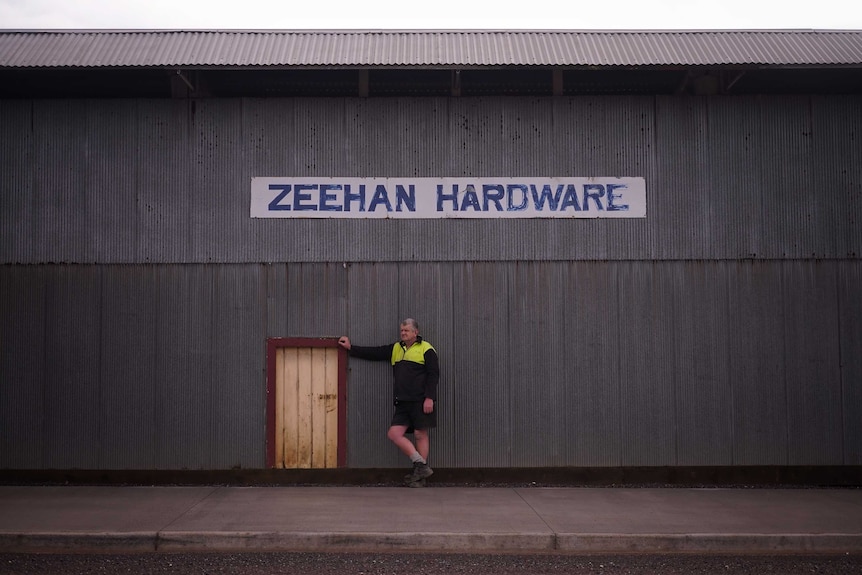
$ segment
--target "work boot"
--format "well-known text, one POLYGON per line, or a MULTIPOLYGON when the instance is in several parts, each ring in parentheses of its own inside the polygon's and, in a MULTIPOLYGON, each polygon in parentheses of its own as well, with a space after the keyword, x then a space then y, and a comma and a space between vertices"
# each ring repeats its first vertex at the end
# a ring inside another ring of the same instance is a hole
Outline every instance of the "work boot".
POLYGON ((417 481, 430 477, 433 473, 433 471, 427 463, 415 462, 413 471, 412 476, 412 480, 417 481))

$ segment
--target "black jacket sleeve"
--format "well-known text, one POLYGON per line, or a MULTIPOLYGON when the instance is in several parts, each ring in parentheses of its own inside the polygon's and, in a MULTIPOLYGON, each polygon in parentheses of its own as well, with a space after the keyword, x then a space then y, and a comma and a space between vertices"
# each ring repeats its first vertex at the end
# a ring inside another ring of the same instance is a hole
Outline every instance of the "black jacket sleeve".
POLYGON ((393 345, 395 344, 389 344, 382 346, 362 346, 352 345, 350 350, 348 352, 350 356, 368 360, 377 361, 391 360, 393 345))
POLYGON ((440 376, 439 365, 439 359, 436 351, 432 348, 425 352, 425 364, 427 375, 425 383, 425 397, 437 402, 437 388, 440 376))

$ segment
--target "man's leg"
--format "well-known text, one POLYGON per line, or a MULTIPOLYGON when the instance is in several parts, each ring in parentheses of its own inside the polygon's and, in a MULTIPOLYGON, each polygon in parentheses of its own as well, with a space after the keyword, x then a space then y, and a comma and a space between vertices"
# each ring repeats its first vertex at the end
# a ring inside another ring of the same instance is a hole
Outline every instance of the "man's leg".
POLYGON ((412 457, 418 450, 409 439, 405 436, 408 426, 398 425, 392 425, 387 432, 387 436, 403 453, 409 457, 412 457))
POLYGON ((426 430, 415 429, 414 433, 416 444, 416 449, 422 457, 427 463, 430 451, 430 441, 429 432, 426 430))

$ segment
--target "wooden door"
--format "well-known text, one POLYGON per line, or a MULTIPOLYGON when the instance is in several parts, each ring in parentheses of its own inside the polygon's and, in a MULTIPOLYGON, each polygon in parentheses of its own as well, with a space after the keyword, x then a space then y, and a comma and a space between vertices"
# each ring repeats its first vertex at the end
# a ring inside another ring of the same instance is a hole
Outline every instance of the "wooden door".
POLYGON ((270 394, 274 419, 270 438, 272 445, 270 466, 276 468, 299 469, 318 469, 339 467, 344 465, 343 426, 344 386, 340 379, 345 372, 343 351, 329 340, 310 340, 316 345, 308 345, 308 340, 287 340, 276 340, 285 345, 272 346, 270 362, 270 394))

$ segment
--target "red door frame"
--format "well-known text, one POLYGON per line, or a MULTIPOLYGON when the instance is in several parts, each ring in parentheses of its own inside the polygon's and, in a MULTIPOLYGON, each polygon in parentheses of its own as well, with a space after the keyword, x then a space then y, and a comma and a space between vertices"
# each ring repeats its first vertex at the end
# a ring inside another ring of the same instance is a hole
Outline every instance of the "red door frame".
POLYGON ((278 349, 287 347, 338 348, 338 354, 338 396, 337 467, 341 468, 346 467, 347 397, 347 351, 339 345, 337 338, 268 338, 266 355, 267 359, 266 442, 266 464, 268 468, 275 468, 275 462, 276 404, 275 400, 276 380, 276 357, 278 349))

